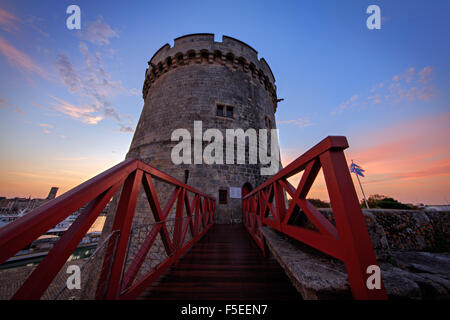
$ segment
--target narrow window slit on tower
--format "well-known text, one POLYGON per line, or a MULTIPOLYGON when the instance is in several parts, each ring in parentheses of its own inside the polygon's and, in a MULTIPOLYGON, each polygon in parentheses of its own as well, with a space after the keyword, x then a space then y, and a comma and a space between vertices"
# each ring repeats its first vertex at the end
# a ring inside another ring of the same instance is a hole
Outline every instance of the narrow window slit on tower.
POLYGON ((268 129, 271 129, 272 125, 272 123, 271 119, 267 116, 265 116, 265 124, 268 129))
POLYGON ((226 109, 226 117, 234 118, 233 117, 233 107, 231 106, 227 106, 226 109))
POLYGON ((219 192, 219 204, 227 204, 227 190, 225 189, 220 189, 219 192))
POLYGON ((186 170, 184 171, 185 175, 185 179, 184 183, 187 184, 188 183, 189 175, 189 170, 186 170))
POLYGON ((217 114, 215 115, 220 116, 224 116, 224 106, 219 104, 217 106, 217 114))

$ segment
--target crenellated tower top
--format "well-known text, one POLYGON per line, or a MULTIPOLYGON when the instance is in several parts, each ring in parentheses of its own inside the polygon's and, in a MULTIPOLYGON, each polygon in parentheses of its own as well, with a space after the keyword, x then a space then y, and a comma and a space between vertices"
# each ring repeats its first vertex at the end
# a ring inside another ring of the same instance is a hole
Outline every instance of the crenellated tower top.
POLYGON ((173 47, 167 44, 161 47, 153 56, 148 63, 149 67, 146 71, 146 75, 143 90, 143 98, 145 99, 149 90, 154 82, 162 75, 167 72, 176 68, 186 66, 190 64, 212 64, 217 63, 237 71, 238 70, 249 74, 255 79, 259 80, 260 84, 265 87, 271 98, 274 104, 274 111, 276 111, 277 101, 275 79, 271 70, 264 58, 258 59, 258 52, 246 43, 228 36, 222 36, 222 42, 214 42, 214 34, 206 33, 200 33, 181 36, 175 39, 173 47))

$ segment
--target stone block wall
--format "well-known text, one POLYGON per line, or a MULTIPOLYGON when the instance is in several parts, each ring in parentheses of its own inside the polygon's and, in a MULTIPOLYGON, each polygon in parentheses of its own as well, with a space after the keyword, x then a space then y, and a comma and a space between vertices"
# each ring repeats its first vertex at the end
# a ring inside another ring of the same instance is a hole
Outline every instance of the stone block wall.
MULTIPOLYGON (((420 210, 371 209, 362 209, 371 240, 378 258, 382 260, 389 259, 391 255, 391 251, 419 251, 442 252, 450 252, 450 212, 432 212, 420 210)), ((323 214, 334 224, 334 221, 331 209, 318 209, 323 214)))

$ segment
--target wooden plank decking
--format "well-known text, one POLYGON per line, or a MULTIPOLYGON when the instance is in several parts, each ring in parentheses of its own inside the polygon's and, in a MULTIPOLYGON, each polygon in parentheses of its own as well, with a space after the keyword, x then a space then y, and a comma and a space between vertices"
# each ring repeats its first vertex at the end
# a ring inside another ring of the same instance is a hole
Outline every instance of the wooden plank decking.
POLYGON ((173 267, 157 282, 143 293, 140 299, 219 300, 300 300, 301 296, 295 289, 282 269, 274 258, 264 258, 243 226, 239 225, 214 225, 210 231, 173 267))

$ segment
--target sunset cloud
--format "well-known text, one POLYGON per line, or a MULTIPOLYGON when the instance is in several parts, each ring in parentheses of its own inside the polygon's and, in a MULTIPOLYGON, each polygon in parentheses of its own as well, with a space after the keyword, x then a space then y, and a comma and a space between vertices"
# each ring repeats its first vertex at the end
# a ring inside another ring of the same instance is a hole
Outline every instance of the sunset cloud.
POLYGON ((18 23, 19 25, 20 20, 18 17, 4 9, 0 8, 0 29, 10 32, 17 31, 19 28, 18 23))
POLYGON ((66 86, 70 93, 76 95, 80 103, 79 107, 66 103, 59 104, 57 110, 84 122, 84 123, 95 124, 104 119, 112 119, 118 122, 121 128, 117 131, 126 133, 133 132, 128 117, 120 114, 118 110, 112 105, 111 98, 121 94, 131 95, 135 95, 135 90, 125 88, 120 81, 111 80, 111 76, 105 69, 102 56, 100 52, 92 53, 84 42, 81 42, 79 48, 82 55, 84 64, 81 66, 75 66, 71 61, 69 57, 63 53, 59 54, 55 64, 62 84, 66 86))
POLYGON ((63 84, 68 88, 70 93, 80 92, 81 88, 81 82, 78 75, 70 61, 68 57, 64 54, 59 54, 56 63, 57 70, 63 84))
POLYGON ((44 123, 40 123, 39 126, 42 127, 49 128, 53 128, 53 126, 49 124, 44 123))
POLYGON ((134 132, 134 128, 133 128, 130 126, 128 126, 122 125, 119 130, 119 132, 126 133, 132 133, 134 132))
POLYGON ((26 74, 30 73, 34 73, 44 78, 48 78, 47 73, 38 65, 26 54, 22 52, 6 41, 4 38, 0 37, 0 52, 4 55, 7 60, 9 64, 17 68, 26 74))
POLYGON ((6 98, 4 98, 0 97, 0 108, 3 109, 7 109, 7 108, 12 110, 18 114, 20 115, 24 115, 25 113, 20 106, 14 104, 9 102, 10 101, 6 98))
POLYGON ((7 108, 7 101, 9 101, 5 98, 0 98, 0 108, 7 108))
POLYGON ((51 109, 65 114, 69 116, 86 124, 96 124, 104 118, 98 115, 93 115, 96 111, 94 108, 78 107, 64 100, 54 96, 50 96, 56 101, 53 103, 51 103, 54 107, 51 109))
MULTIPOLYGON (((380 194, 392 196, 400 201, 418 203, 428 199, 433 203, 444 203, 446 197, 450 199, 450 151, 449 147, 450 135, 450 111, 405 121, 379 131, 375 131, 353 138, 348 136, 350 146, 345 152, 349 166, 352 160, 365 169, 366 176, 361 180, 367 195, 380 194)), ((308 197, 329 201, 325 181, 321 172, 313 185, 308 197)), ((307 150, 281 149, 282 166, 286 166, 307 150)), ((296 187, 301 177, 301 173, 288 180, 296 187)), ((362 198, 357 180, 352 173, 356 192, 362 198)))
POLYGON ((90 42, 97 45, 106 45, 110 43, 110 39, 118 37, 118 33, 114 30, 106 23, 104 22, 102 17, 99 17, 96 21, 89 23, 87 28, 81 32, 81 38, 90 42))
POLYGON ((388 104, 398 103, 404 101, 427 100, 432 98, 437 94, 432 83, 432 74, 434 69, 430 66, 426 66, 418 72, 416 72, 416 68, 411 67, 400 74, 394 75, 390 81, 384 81, 374 85, 372 87, 367 94, 356 94, 354 95, 346 101, 341 103, 331 111, 331 115, 339 114, 349 109, 362 108, 383 103, 388 104))
POLYGON ((40 123, 39 126, 43 128, 44 128, 43 131, 45 134, 49 134, 52 132, 48 129, 53 128, 53 126, 45 123, 40 123))
MULTIPOLYGON (((350 148, 346 151, 348 162, 352 159, 366 170, 367 175, 363 180, 364 185, 367 185, 368 193, 390 194, 406 201, 412 201, 409 195, 417 194, 417 199, 421 198, 420 192, 427 194, 427 198, 435 198, 446 191, 450 197, 450 151, 448 143, 450 139, 450 111, 435 115, 409 120, 386 129, 373 132, 350 141, 350 148)), ((437 202, 443 201, 437 198, 437 202)))
POLYGON ((290 124, 292 124, 300 128, 309 127, 313 125, 310 120, 311 119, 305 118, 297 118, 299 119, 285 120, 281 120, 277 121, 277 125, 290 124))
POLYGON ((346 101, 342 103, 334 110, 333 110, 331 114, 341 113, 346 110, 349 109, 353 108, 357 106, 357 100, 359 99, 359 95, 356 94, 346 101))
POLYGON ((392 80, 395 82, 399 82, 397 81, 403 80, 407 83, 409 83, 413 80, 415 71, 415 68, 411 67, 412 68, 407 69, 404 73, 399 75, 395 75, 392 80))

